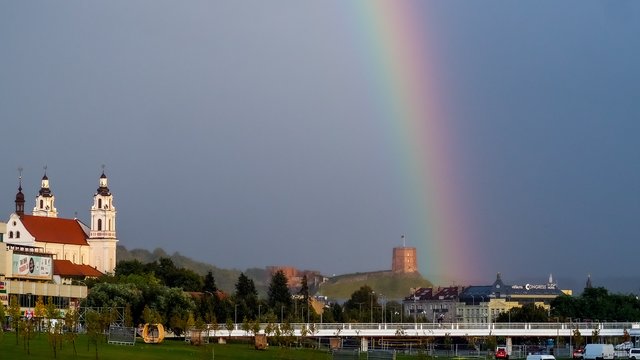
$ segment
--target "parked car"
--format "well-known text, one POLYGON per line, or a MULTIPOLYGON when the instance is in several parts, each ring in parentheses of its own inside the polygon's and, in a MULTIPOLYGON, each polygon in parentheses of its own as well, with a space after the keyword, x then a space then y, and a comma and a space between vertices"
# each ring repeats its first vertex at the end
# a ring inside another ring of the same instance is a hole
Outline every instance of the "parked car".
POLYGON ((629 341, 625 342, 624 342, 615 346, 615 350, 628 350, 632 348, 633 346, 633 342, 629 341))
POLYGON ((631 348, 630 350, 629 348, 628 358, 632 360, 640 360, 640 348, 631 348))
POLYGON ((495 359, 503 359, 508 360, 509 358, 509 357, 506 346, 498 346, 496 349, 495 355, 495 359))
POLYGON ((573 356, 572 354, 573 359, 583 359, 584 355, 584 348, 575 348, 573 351, 573 356))
POLYGON ((527 356, 526 360, 556 360, 554 356, 553 355, 541 354, 533 354, 527 356))
POLYGON ((610 344, 587 344, 585 348, 583 359, 588 360, 611 360, 615 358, 615 353, 614 346, 610 344))

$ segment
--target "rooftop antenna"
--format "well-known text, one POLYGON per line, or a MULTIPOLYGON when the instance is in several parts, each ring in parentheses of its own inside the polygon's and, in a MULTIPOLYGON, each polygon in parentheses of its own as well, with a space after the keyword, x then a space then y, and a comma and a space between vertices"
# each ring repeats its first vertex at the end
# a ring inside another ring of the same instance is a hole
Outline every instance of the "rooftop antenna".
POLYGON ((104 173, 106 165, 104 164, 101 165, 102 171, 102 173, 104 173))

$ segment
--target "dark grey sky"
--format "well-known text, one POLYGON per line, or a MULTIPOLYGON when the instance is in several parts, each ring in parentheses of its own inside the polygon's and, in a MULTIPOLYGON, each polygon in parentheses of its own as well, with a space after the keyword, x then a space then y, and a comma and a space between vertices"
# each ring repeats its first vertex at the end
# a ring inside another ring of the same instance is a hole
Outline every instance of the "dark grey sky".
MULTIPOLYGON (((18 166, 24 167, 24 189, 31 209, 45 164, 61 216, 87 219, 101 164, 105 164, 117 206, 119 243, 129 248, 163 248, 223 267, 239 268, 289 265, 334 274, 391 268, 391 249, 412 224, 407 201, 388 129, 371 120, 374 99, 369 96, 366 62, 355 28, 358 8, 336 1, 201 1, 17 2, 0 3, 0 112, 4 171, 0 171, 0 207, 7 218, 13 207, 18 166)), ((430 37, 437 40, 440 99, 453 137, 467 226, 473 233, 473 257, 479 259, 474 279, 456 279, 461 283, 491 281, 498 271, 510 278, 546 279, 550 272, 557 278, 586 279, 634 275, 640 230, 640 45, 640 3, 630 1, 494 2, 416 2, 417 16, 429 21, 430 37)), ((428 262, 428 254, 419 254, 421 262, 428 262)), ((419 241, 407 234, 410 246, 419 241)))

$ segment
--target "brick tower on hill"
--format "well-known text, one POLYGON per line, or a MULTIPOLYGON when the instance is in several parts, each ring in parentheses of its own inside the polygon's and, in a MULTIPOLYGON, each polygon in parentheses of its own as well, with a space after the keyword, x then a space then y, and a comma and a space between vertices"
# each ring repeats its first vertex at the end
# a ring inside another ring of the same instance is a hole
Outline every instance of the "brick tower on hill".
POLYGON ((405 247, 405 238, 402 234, 403 246, 401 247, 397 247, 393 248, 392 269, 392 273, 414 273, 418 271, 417 264, 417 253, 415 247, 405 247))

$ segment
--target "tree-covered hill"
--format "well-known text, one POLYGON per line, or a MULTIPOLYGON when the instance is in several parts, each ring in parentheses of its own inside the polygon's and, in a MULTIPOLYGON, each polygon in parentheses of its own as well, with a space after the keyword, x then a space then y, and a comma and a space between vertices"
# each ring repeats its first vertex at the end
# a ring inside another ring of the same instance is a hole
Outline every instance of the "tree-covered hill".
POLYGON ((177 252, 171 255, 167 254, 163 249, 157 248, 151 252, 144 249, 138 249, 128 250, 122 246, 118 246, 117 253, 117 262, 124 261, 138 260, 142 263, 149 263, 157 261, 161 258, 168 258, 172 260, 176 267, 181 268, 189 269, 202 276, 203 276, 210 270, 213 274, 217 285, 220 290, 229 293, 233 293, 240 274, 242 272, 254 281, 259 292, 266 291, 268 276, 265 269, 254 268, 245 270, 231 269, 222 269, 210 264, 196 261, 177 252))

